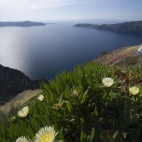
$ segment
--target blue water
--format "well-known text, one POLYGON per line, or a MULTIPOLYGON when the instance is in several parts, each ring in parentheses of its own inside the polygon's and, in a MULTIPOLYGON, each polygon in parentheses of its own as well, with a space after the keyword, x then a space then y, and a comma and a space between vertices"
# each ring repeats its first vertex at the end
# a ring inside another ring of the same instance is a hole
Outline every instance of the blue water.
POLYGON ((58 23, 54 24, 49 24, 45 26, 33 27, 4 27, 0 28, 0 64, 19 70, 23 72, 32 79, 45 78, 50 79, 54 78, 55 74, 56 74, 64 70, 72 70, 75 65, 84 63, 85 62, 91 61, 97 57, 102 51, 111 51, 122 47, 142 44, 142 36, 116 33, 92 29, 82 28, 73 27, 74 23, 58 23))

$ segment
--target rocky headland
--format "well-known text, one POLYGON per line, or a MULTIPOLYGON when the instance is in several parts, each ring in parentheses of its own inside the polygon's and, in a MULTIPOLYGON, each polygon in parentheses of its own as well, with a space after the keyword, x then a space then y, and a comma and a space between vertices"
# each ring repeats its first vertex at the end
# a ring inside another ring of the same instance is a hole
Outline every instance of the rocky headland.
POLYGON ((85 24, 87 23, 83 24, 78 24, 74 25, 74 27, 78 27, 91 28, 95 29, 108 31, 122 33, 134 34, 138 34, 142 35, 142 21, 131 21, 133 22, 129 22, 114 24, 104 24, 100 25, 96 24, 85 24))
POLYGON ((26 90, 29 90, 40 89, 40 82, 42 82, 42 81, 46 83, 48 83, 48 81, 46 79, 32 80, 23 73, 22 72, 15 69, 12 69, 8 67, 3 67, 5 66, 0 65, 0 105, 4 105, 5 103, 9 101, 14 97, 18 95, 20 93, 26 90))
POLYGON ((25 27, 36 26, 43 26, 47 25, 41 22, 36 22, 28 21, 24 21, 22 22, 0 22, 0 27, 11 26, 25 27))

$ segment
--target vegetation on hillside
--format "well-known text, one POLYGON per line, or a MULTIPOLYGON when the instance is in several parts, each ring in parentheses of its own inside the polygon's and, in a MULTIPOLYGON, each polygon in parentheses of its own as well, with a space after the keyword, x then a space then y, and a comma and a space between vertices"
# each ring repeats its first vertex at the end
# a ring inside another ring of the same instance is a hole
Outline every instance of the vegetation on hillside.
POLYGON ((134 65, 142 66, 142 55, 138 55, 140 56, 129 57, 129 56, 124 58, 121 60, 115 63, 116 66, 119 66, 123 69, 130 66, 136 66, 134 65))
POLYGON ((80 27, 91 28, 100 30, 104 30, 109 31, 122 33, 137 34, 142 34, 142 21, 131 21, 133 22, 129 22, 114 24, 104 24, 100 25, 96 24, 76 24, 75 27, 80 27))
POLYGON ((130 67, 125 69, 121 71, 118 67, 110 67, 92 62, 93 63, 87 63, 80 66, 75 67, 73 72, 68 72, 65 71, 59 74, 57 74, 54 80, 50 80, 48 84, 41 83, 42 93, 37 97, 20 107, 13 110, 7 115, 1 113, 0 136, 0 140, 3 142, 14 142, 12 141, 20 142, 24 141, 25 142, 29 141, 40 142, 50 142, 54 141, 75 142, 119 142, 123 141, 128 142, 138 142, 142 141, 142 112, 141 108, 142 104, 142 94, 141 79, 142 77, 141 66, 130 67))
POLYGON ((112 66, 115 65, 122 66, 123 65, 123 67, 127 67, 127 64, 129 67, 128 63, 130 63, 131 65, 136 65, 140 65, 142 63, 139 58, 138 60, 136 59, 140 57, 138 56, 136 56, 136 52, 142 45, 137 45, 135 46, 131 46, 120 48, 108 53, 106 52, 102 52, 100 56, 97 57, 94 61, 101 64, 108 65, 112 66), (131 62, 127 60, 127 58, 133 59, 135 60, 135 64, 132 64, 131 64, 132 63, 131 62), (122 60, 124 59, 125 60, 126 57, 126 62, 122 64, 121 63, 118 65, 117 63, 122 60))

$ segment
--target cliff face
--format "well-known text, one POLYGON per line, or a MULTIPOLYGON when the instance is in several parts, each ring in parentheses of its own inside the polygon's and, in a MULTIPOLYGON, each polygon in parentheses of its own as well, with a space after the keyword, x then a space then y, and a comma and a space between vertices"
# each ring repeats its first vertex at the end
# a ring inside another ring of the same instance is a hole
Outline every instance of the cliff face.
POLYGON ((73 26, 78 27, 92 28, 100 30, 104 30, 109 31, 122 33, 137 34, 142 34, 142 21, 134 21, 132 22, 128 22, 116 24, 104 24, 100 25, 94 24, 79 24, 73 26))
POLYGON ((8 68, 10 67, 5 67, 1 65, 0 66, 0 105, 6 104, 4 103, 8 101, 20 93, 26 90, 28 90, 39 89, 40 87, 40 82, 43 81, 46 83, 47 83, 49 82, 45 79, 44 79, 34 80, 36 81, 30 80, 31 79, 26 76, 26 75, 20 71, 14 69, 8 68))

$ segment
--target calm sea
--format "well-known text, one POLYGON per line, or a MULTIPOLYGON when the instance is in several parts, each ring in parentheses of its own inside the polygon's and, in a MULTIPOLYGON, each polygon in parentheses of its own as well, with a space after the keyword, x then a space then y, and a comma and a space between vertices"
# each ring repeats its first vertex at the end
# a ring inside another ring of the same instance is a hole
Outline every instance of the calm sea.
POLYGON ((82 28, 73 27, 74 24, 70 23, 57 23, 55 24, 47 24, 46 26, 32 27, 4 27, 0 28, 0 64, 19 70, 23 72, 32 79, 45 78, 50 79, 54 78, 56 74, 64 70, 71 71, 75 65, 84 63, 85 62, 91 61, 97 57, 102 51, 111 51, 122 47, 142 44, 142 36, 116 33, 92 29, 82 28))

